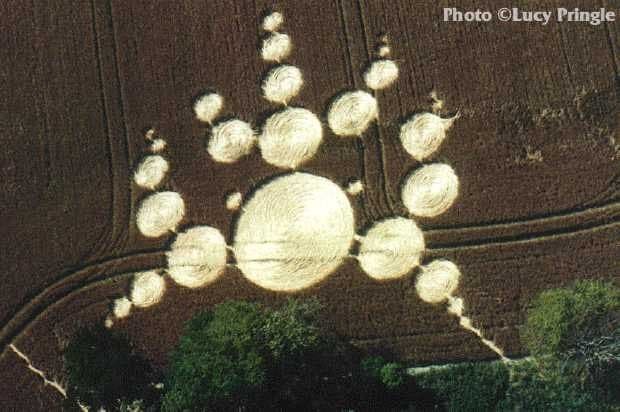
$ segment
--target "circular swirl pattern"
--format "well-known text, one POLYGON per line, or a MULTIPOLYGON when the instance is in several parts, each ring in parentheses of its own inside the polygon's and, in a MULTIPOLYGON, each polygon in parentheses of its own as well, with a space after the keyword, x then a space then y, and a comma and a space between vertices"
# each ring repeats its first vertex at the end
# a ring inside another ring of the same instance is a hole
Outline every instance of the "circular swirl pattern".
POLYGON ((162 156, 156 155, 149 155, 144 158, 138 167, 134 175, 134 182, 139 186, 151 190, 153 190, 161 183, 169 169, 169 164, 162 156))
POLYGON ((358 256, 359 261, 364 272, 374 279, 391 279, 403 276, 410 272, 413 268, 419 265, 420 259, 425 248, 425 244, 423 234, 413 220, 400 217, 388 219, 375 223, 362 239, 358 256))
POLYGON ((242 203, 243 198, 241 193, 239 192, 232 192, 234 193, 229 193, 226 197, 225 201, 225 205, 227 209, 233 211, 238 210, 242 203))
POLYGON ((382 60, 377 60, 372 63, 364 75, 364 79, 366 84, 370 89, 377 90, 385 89, 395 82, 399 75, 398 67, 394 61, 386 59, 380 59, 382 60))
POLYGON ((170 251, 166 253, 168 264, 167 272, 174 281, 183 286, 191 288, 201 287, 217 279, 225 271, 227 256, 226 242, 219 230, 206 226, 196 226, 178 235, 171 247, 170 251))
POLYGON ((416 291, 421 299, 428 303, 440 303, 451 297, 458 286, 459 279, 461 274, 457 266, 453 263, 447 260, 435 260, 427 265, 423 266, 420 274, 418 275, 416 283, 416 291))
POLYGON ((373 96, 366 92, 358 90, 344 93, 334 100, 328 111, 327 118, 329 126, 336 135, 343 136, 359 136, 366 130, 371 122, 378 117, 378 107, 376 99, 373 96))
POLYGON ((281 65, 272 69, 267 75, 262 86, 264 97, 271 102, 283 104, 287 104, 289 100, 298 94, 303 84, 303 79, 301 71, 297 67, 289 65, 281 65))
POLYGON ((458 178, 453 170, 449 165, 436 163, 424 166, 416 170, 407 177, 401 192, 402 201, 410 213, 416 216, 427 217, 434 217, 446 211, 453 203, 458 195, 458 178))
POLYGON ((157 138, 157 139, 152 140, 149 150, 154 153, 158 153, 163 151, 166 147, 167 146, 167 142, 161 138, 157 138))
POLYGON ((282 24, 284 20, 283 15, 278 12, 274 12, 264 17, 262 25, 264 31, 272 32, 278 30, 282 24))
POLYGON ((212 123, 213 121, 220 112, 223 106, 223 100, 221 96, 215 93, 208 93, 198 98, 194 104, 194 111, 197 118, 201 121, 208 123, 212 123))
POLYGON ((131 301, 126 297, 122 297, 114 300, 112 312, 116 318, 123 318, 127 317, 130 313, 133 305, 131 301))
POLYGON ((156 271, 145 271, 136 274, 132 283, 130 298, 131 301, 135 306, 144 308, 154 305, 160 301, 165 291, 165 280, 156 271))
POLYGON ((276 178, 258 189, 244 206, 235 231, 233 247, 238 266, 247 279, 263 288, 279 291, 295 291, 315 284, 333 272, 348 255, 354 236, 354 216, 349 200, 341 188, 326 178, 304 173, 293 173, 276 178))
POLYGON ((250 153, 256 142, 256 136, 254 131, 248 123, 237 119, 233 119, 219 123, 213 127, 207 148, 208 153, 218 162, 231 163, 250 153))
POLYGON ((144 236, 151 237, 159 237, 170 231, 174 231, 183 218, 185 213, 185 208, 183 200, 179 193, 167 191, 152 194, 143 200, 138 210, 136 217, 136 221, 138 229, 144 236))
POLYGON ((400 139, 405 150, 416 160, 421 161, 429 157, 436 152, 446 137, 446 132, 451 126, 455 118, 445 119, 431 113, 423 113, 414 116, 402 125, 400 131, 400 139))
POLYGON ((268 163, 281 168, 295 168, 313 157, 322 141, 323 137, 322 124, 316 115, 308 110, 301 108, 287 108, 270 116, 266 121, 263 127, 262 133, 259 137, 259 145, 263 159, 268 163))
POLYGON ((273 32, 265 39, 263 41, 261 52, 262 58, 267 61, 274 61, 278 62, 280 61, 289 55, 292 47, 290 37, 284 33, 273 32))
POLYGON ((389 56, 391 52, 391 48, 388 45, 384 45, 379 48, 378 53, 380 57, 385 57, 389 56))

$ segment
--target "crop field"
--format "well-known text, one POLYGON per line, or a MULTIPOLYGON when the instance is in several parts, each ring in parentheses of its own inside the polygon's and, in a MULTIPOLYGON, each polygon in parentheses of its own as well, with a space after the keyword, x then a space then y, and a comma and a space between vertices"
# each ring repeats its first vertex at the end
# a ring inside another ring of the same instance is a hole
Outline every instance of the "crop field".
MULTIPOLYGON (((29 369, 27 361, 50 377, 62 379, 62 349, 76 328, 97 322, 126 331, 141 352, 162 367, 186 321, 200 310, 231 299, 246 299, 274 306, 294 297, 315 296, 325 305, 325 325, 371 352, 391 352, 415 365, 523 356, 518 332, 531 298, 541 291, 582 278, 620 279, 620 32, 618 23, 529 25, 512 22, 462 23, 443 21, 443 2, 373 0, 341 1, 96 1, 0 2, 1 46, 0 153, 1 242, 0 265, 0 410, 57 410, 63 399, 29 369), (219 161, 207 144, 213 126, 196 118, 197 98, 208 92, 223 96, 221 119, 241 118, 257 131, 278 113, 294 107, 305 108, 302 129, 322 142, 282 151, 276 136, 272 156, 264 134, 235 161, 219 161), (299 69, 304 83, 287 104, 269 102, 261 85, 275 64, 261 57, 262 20, 271 9, 283 13, 282 29, 294 46, 281 62, 299 69), (427 156, 415 156, 403 141, 401 126, 423 112, 445 122, 445 139, 427 156), (347 124, 333 109, 341 95, 360 89, 378 105, 378 115, 368 108, 368 122, 344 137, 347 124), (175 255, 189 229, 212 227, 198 248, 201 268, 174 272, 175 255), (160 230, 161 217, 150 218, 144 206, 154 192, 175 193, 183 204, 177 220, 160 230), (152 185, 136 183, 137 170, 154 146, 153 137, 164 141, 165 176, 152 185), (421 205, 412 175, 428 164, 448 165, 435 178, 443 197, 421 205), (399 70, 389 87, 373 87, 365 74, 375 60, 393 60, 399 70), (387 235, 371 240, 372 230, 385 220, 414 227, 402 244, 387 235), (440 286, 418 280, 432 272, 432 262, 452 261, 456 272, 440 286), (118 305, 123 296, 131 309, 127 316, 118 305), (273 245, 276 236, 284 236, 285 246, 273 245), (139 290, 137 273, 147 271, 139 290), (28 359, 20 358, 12 348, 18 348, 28 359)), ((601 7, 618 8, 618 2, 603 0, 601 7)), ((539 9, 554 7, 551 2, 540 1, 539 9)))

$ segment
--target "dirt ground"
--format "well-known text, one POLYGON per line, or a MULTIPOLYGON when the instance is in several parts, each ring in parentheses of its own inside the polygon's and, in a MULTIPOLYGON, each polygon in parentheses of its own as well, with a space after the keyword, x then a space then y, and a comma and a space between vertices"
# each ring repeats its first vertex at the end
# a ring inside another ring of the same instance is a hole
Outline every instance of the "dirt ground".
MULTIPOLYGON (((62 377, 60 352, 71 330, 106 317, 111 300, 126 293, 132 272, 165 266, 164 252, 172 239, 149 240, 141 236, 134 223, 138 202, 147 194, 131 183, 131 173, 145 152, 144 131, 153 126, 168 142, 172 174, 165 187, 182 193, 188 210, 182 228, 200 224, 215 226, 229 239, 233 215, 223 206, 226 194, 237 190, 247 194, 260 180, 279 173, 256 153, 232 166, 215 163, 205 151, 206 126, 194 119, 191 100, 205 89, 215 89, 226 98, 226 113, 257 122, 273 109, 261 96, 260 79, 270 66, 259 58, 260 19, 271 8, 281 11, 295 48, 288 61, 301 69, 306 83, 295 103, 324 116, 328 101, 344 90, 364 87, 362 76, 382 34, 387 34, 401 74, 395 86, 377 94, 381 117, 360 140, 342 140, 325 128, 326 140, 317 156, 301 169, 343 183, 362 178, 367 188, 354 204, 359 232, 379 218, 406 214, 399 195, 403 179, 417 164, 402 148, 397 134, 401 123, 413 113, 430 110, 433 89, 445 103, 443 114, 461 113, 435 159, 452 165, 460 179, 460 197, 451 209, 437 218, 417 220, 425 233, 428 249, 424 261, 442 257, 455 261, 463 274, 457 294, 464 298, 468 317, 512 357, 524 353, 517 335, 530 299, 539 291, 580 278, 620 279, 620 27, 617 22, 598 25, 550 22, 547 26, 514 22, 462 23, 442 21, 442 7, 494 10, 517 3, 523 8, 556 9, 556 2, 420 2, 407 0, 309 1, 73 1, 25 2, 13 0, 0 2, 1 33, 0 64, 0 199, 1 209, 0 268, 0 410, 58 410, 61 397, 32 374, 7 345, 14 344, 51 376, 62 377)), ((416 295, 412 277, 386 282, 371 281, 354 262, 348 262, 323 282, 293 296, 316 296, 326 304, 328 325, 370 351, 390 351, 418 365, 496 356, 442 307, 425 304, 416 295)), ((201 309, 229 299, 248 299, 274 306, 290 296, 260 289, 247 281, 237 269, 230 269, 215 283, 197 291, 180 288, 167 278, 168 291, 160 305, 141 311, 114 325, 127 331, 141 351, 159 365, 165 364, 165 353, 174 345, 185 320, 201 309)), ((580 2, 583 9, 606 7, 620 12, 620 1, 580 2)))

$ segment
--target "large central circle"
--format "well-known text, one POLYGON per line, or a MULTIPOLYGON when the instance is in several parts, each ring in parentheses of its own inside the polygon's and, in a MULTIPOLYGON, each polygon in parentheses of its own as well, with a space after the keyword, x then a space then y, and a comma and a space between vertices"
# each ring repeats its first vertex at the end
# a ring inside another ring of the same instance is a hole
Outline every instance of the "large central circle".
POLYGON ((238 266, 248 280, 266 289, 281 291, 295 291, 319 282, 334 271, 348 255, 355 234, 353 212, 349 200, 341 188, 328 179, 305 173, 294 173, 276 178, 260 187, 243 207, 236 228, 233 247, 238 266))

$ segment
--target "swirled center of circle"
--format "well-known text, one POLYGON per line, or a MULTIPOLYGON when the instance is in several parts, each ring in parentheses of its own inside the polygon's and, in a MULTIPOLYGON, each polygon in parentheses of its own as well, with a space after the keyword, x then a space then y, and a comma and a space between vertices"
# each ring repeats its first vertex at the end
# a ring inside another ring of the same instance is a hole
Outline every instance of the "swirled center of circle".
POLYGON ((236 226, 233 247, 238 266, 247 279, 264 288, 280 291, 293 291, 303 289, 320 281, 335 271, 349 253, 355 232, 354 217, 351 205, 343 190, 329 179, 305 173, 291 173, 272 180, 259 187, 242 208, 242 212, 236 226))

